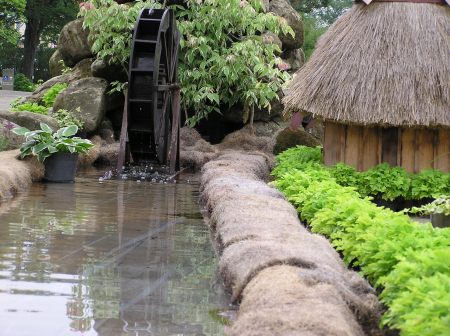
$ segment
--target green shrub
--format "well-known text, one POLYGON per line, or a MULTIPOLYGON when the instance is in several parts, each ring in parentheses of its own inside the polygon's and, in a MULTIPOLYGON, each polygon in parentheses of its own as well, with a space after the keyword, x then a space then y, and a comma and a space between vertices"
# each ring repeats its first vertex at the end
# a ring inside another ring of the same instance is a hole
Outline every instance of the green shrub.
POLYGON ((360 173, 355 170, 352 166, 347 165, 343 163, 339 163, 329 169, 332 176, 336 179, 337 183, 343 186, 351 186, 359 188, 361 178, 360 177, 360 173))
POLYGON ((59 127, 64 127, 68 126, 73 125, 77 126, 80 130, 84 126, 84 122, 79 119, 71 112, 64 109, 60 109, 52 113, 52 117, 56 119, 59 127))
POLYGON ((65 90, 68 86, 68 84, 66 83, 56 83, 58 84, 54 84, 51 88, 47 90, 42 99, 46 107, 48 108, 52 107, 56 98, 58 94, 65 90))
POLYGON ((381 195, 382 198, 386 200, 393 200, 399 197, 409 198, 410 182, 410 176, 403 168, 397 167, 391 167, 386 163, 382 163, 366 171, 359 174, 358 189, 362 195, 381 195))
MULTIPOLYGON (((264 13, 260 0, 241 1, 237 0, 207 0, 203 1, 187 0, 187 7, 173 7, 178 21, 178 27, 181 33, 181 49, 178 73, 182 91, 182 107, 192 115, 187 122, 192 126, 213 112, 218 112, 236 105, 242 105, 249 109, 255 106, 270 109, 270 103, 278 98, 278 93, 286 80, 290 78, 289 73, 277 69, 282 61, 277 55, 282 51, 274 44, 264 44, 260 34, 267 30, 277 33, 293 34, 292 30, 284 21, 269 13, 264 13)), ((122 65, 126 70, 130 54, 131 40, 131 32, 138 14, 142 8, 159 7, 158 3, 147 1, 139 1, 130 6, 120 5, 112 0, 92 0, 95 9, 82 7, 80 14, 84 16, 84 26, 90 30, 90 38, 93 42, 92 51, 108 62, 122 65)), ((115 83, 116 88, 122 88, 122 83, 115 83)))
POLYGON ((295 169, 300 169, 307 165, 317 165, 320 169, 322 161, 322 151, 321 147, 315 147, 297 146, 288 149, 276 156, 277 166, 273 169, 272 174, 273 176, 278 177, 283 176, 286 172, 291 171, 295 169))
MULTIPOLYGON (((303 220, 308 221, 312 231, 328 236, 337 250, 341 252, 347 264, 359 267, 362 274, 381 290, 381 300, 389 307, 383 318, 383 323, 400 330, 401 336, 444 335, 450 328, 450 264, 450 229, 435 229, 429 224, 421 224, 414 222, 405 214, 378 207, 367 198, 362 198, 355 188, 341 186, 333 176, 335 176, 342 182, 350 185, 359 180, 355 171, 342 165, 329 169, 305 158, 311 153, 311 149, 299 147, 279 155, 273 175, 277 178, 274 183, 297 208, 303 220), (291 158, 296 157, 303 161, 300 165, 291 158)), ((396 192, 405 192, 405 173, 385 166, 375 168, 364 177, 378 182, 383 174, 403 180, 396 192)), ((371 190, 380 190, 370 185, 371 190)))
POLYGON ((401 330, 401 336, 425 336, 448 335, 450 328, 449 304, 450 300, 450 275, 435 272, 432 276, 413 278, 408 281, 408 289, 400 293, 398 297, 391 303, 390 308, 385 315, 383 320, 383 324, 391 325, 401 330))
POLYGON ((380 164, 364 172, 358 172, 352 167, 343 163, 339 163, 332 167, 325 167, 322 163, 322 153, 320 147, 312 148, 304 146, 297 146, 287 150, 277 156, 277 166, 272 170, 272 175, 277 178, 296 169, 303 169, 306 167, 315 167, 315 170, 324 169, 328 170, 330 175, 335 179, 338 184, 355 188, 362 196, 369 196, 380 197, 385 200, 394 200, 399 197, 417 200, 424 198, 437 197, 444 195, 450 195, 450 175, 437 170, 425 170, 417 174, 410 174, 400 167, 391 167, 386 163, 380 164))
POLYGON ((450 174, 444 174, 443 172, 436 170, 429 169, 420 172, 412 177, 411 186, 411 196, 413 199, 417 199, 433 197, 437 197, 443 195, 450 195, 450 174))
POLYGON ((27 78, 24 74, 19 73, 15 75, 13 82, 13 87, 15 91, 20 91, 31 92, 34 90, 35 86, 31 80, 27 78))
POLYGON ((12 110, 17 112, 20 111, 26 111, 39 114, 47 115, 48 113, 48 108, 44 106, 39 105, 36 103, 24 103, 22 104, 16 105, 12 110))

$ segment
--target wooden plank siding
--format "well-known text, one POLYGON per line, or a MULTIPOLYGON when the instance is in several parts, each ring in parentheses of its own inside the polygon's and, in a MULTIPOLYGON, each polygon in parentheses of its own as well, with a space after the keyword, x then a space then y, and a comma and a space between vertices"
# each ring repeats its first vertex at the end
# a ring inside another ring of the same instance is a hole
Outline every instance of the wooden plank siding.
POLYGON ((345 162, 360 171, 366 170, 382 162, 386 162, 393 166, 401 166, 409 172, 418 172, 425 169, 432 168, 441 170, 445 172, 450 172, 450 129, 430 129, 366 127, 353 125, 346 125, 335 123, 325 122, 324 147, 324 164, 333 165, 339 162, 345 162))
POLYGON ((324 163, 327 165, 332 165, 338 162, 343 162, 345 158, 345 147, 346 127, 343 125, 335 123, 330 123, 325 126, 327 130, 324 135, 324 149, 326 146, 327 150, 324 153, 324 163))
POLYGON ((415 150, 416 146, 415 141, 415 129, 406 128, 401 131, 401 146, 399 156, 400 157, 399 166, 403 167, 407 171, 412 173, 415 169, 415 150))
POLYGON ((438 169, 446 172, 450 172, 450 129, 440 129, 437 135, 437 140, 435 145, 434 162, 434 169, 438 169))
POLYGON ((352 166, 356 169, 360 169, 359 164, 360 150, 362 142, 362 128, 358 126, 348 125, 346 131, 345 154, 344 158, 346 163, 352 166))
POLYGON ((360 157, 358 166, 359 170, 363 171, 367 170, 381 162, 380 147, 380 143, 381 139, 379 129, 377 128, 373 128, 363 127, 362 151, 360 157))

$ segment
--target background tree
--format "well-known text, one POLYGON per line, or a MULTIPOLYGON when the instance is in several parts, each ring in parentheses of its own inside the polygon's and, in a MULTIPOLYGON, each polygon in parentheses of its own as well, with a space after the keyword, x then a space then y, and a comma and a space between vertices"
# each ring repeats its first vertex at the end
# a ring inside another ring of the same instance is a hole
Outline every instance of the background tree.
POLYGON ((35 63, 37 51, 40 44, 47 44, 51 43, 56 44, 59 32, 66 23, 76 17, 78 9, 78 3, 74 0, 27 0, 24 15, 26 23, 24 38, 24 44, 23 59, 21 68, 21 72, 29 78, 33 77, 35 63))
POLYGON ((0 0, 0 68, 4 68, 15 67, 17 59, 20 59, 20 53, 17 52, 20 38, 20 34, 16 26, 21 22, 23 22, 23 15, 25 8, 26 0, 0 0))
POLYGON ((303 49, 307 58, 312 54, 316 43, 319 38, 338 17, 343 14, 346 10, 352 6, 353 0, 291 0, 292 6, 302 15, 304 23, 304 44, 303 49))

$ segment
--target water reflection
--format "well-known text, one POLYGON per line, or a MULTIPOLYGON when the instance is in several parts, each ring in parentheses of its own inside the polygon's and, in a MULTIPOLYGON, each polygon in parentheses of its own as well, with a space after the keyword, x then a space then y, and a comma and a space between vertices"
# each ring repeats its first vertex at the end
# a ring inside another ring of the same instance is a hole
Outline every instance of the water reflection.
POLYGON ((209 315, 210 310, 226 308, 226 301, 215 279, 216 263, 210 242, 208 229, 203 223, 197 207, 198 185, 185 183, 160 185, 133 181, 110 181, 98 182, 98 175, 78 179, 76 184, 35 184, 30 191, 11 202, 0 206, 0 335, 11 336, 34 335, 106 335, 223 335, 223 326, 209 315))

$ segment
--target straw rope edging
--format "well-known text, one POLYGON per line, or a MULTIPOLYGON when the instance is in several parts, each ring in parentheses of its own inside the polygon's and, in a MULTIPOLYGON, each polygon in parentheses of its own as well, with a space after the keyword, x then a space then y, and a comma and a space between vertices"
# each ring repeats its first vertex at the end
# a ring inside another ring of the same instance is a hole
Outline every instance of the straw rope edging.
POLYGON ((354 272, 347 269, 336 252, 324 237, 309 232, 300 222, 292 205, 276 190, 264 182, 270 171, 270 160, 265 153, 228 151, 203 166, 201 178, 201 198, 209 213, 208 222, 218 244, 220 273, 235 302, 241 302, 237 320, 232 325, 230 335, 289 335, 301 333, 336 335, 383 335, 377 327, 381 310, 374 291, 366 281, 354 272))

